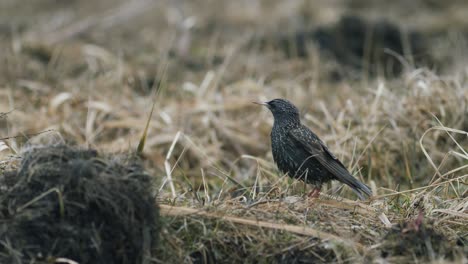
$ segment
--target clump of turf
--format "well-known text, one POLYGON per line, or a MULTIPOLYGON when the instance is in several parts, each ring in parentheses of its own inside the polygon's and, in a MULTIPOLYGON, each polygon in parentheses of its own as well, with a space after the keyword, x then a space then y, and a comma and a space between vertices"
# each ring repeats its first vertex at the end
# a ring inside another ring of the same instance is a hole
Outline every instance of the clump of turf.
POLYGON ((8 173, 8 187, 0 196, 0 263, 54 263, 59 257, 83 263, 147 263, 152 256, 156 247, 159 227, 159 213, 151 189, 151 178, 139 163, 137 158, 131 157, 108 159, 99 155, 96 150, 82 150, 66 146, 37 147, 26 152, 20 166, 17 170, 8 173))

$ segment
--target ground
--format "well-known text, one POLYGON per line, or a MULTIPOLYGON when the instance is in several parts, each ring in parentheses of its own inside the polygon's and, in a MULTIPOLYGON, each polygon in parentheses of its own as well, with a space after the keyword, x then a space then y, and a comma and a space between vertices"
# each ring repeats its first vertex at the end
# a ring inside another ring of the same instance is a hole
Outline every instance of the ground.
POLYGON ((0 0, 0 114, 0 150, 0 167, 2 173, 18 167, 23 154, 34 145, 67 144, 93 148, 101 152, 119 154, 136 152, 148 120, 149 126, 142 154, 144 167, 155 178, 154 191, 164 222, 154 262, 173 263, 184 261, 190 263, 246 262, 253 263, 302 263, 411 262, 467 263, 467 135, 468 71, 467 62, 468 4, 464 1, 441 2, 428 0, 406 1, 219 1, 145 1, 76 1, 40 0, 26 4, 11 0, 0 0), (375 197, 360 203, 349 189, 336 182, 324 187, 320 199, 310 199, 305 195, 313 188, 280 174, 271 159, 269 134, 273 119, 268 111, 250 102, 285 97, 300 107, 303 122, 320 136, 354 175, 371 187, 375 197))

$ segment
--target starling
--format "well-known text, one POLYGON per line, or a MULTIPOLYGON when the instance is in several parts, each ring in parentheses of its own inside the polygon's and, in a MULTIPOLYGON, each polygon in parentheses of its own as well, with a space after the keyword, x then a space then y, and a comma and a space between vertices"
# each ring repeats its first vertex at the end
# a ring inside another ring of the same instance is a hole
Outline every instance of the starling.
POLYGON ((314 197, 318 197, 322 184, 333 180, 337 180, 349 186, 357 195, 362 200, 366 199, 364 195, 371 196, 372 193, 369 187, 359 181, 350 174, 346 168, 328 148, 322 140, 308 128, 301 124, 298 110, 293 104, 286 100, 282 99, 276 99, 263 103, 256 102, 254 103, 266 106, 272 113, 274 117, 274 124, 271 133, 271 141, 273 158, 280 171, 287 174, 292 177, 314 185, 315 187, 311 194, 314 197))

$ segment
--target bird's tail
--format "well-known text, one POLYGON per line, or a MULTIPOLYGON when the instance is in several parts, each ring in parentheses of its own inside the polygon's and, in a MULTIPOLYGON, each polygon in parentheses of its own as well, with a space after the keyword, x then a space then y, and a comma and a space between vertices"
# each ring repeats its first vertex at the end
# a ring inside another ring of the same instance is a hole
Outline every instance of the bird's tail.
POLYGON ((368 197, 372 196, 372 192, 369 186, 366 185, 362 183, 351 175, 348 175, 347 180, 345 183, 356 193, 359 198, 359 199, 364 200, 366 199, 366 195, 368 197))
POLYGON ((372 192, 370 188, 366 185, 355 178, 343 167, 338 167, 340 173, 335 174, 336 179, 345 184, 349 186, 357 195, 361 200, 365 200, 367 198, 364 196, 372 196, 372 192))
MULTIPOLYGON (((330 159, 325 159, 323 155, 318 155, 317 158, 321 164, 323 166, 339 181, 347 185, 352 188, 352 189, 358 196, 361 200, 365 200, 365 196, 372 196, 372 192, 370 188, 366 185, 362 183, 350 174, 344 165, 335 158, 330 161, 330 159)), ((333 157, 335 156, 331 156, 330 152, 328 152, 329 156, 333 157)))

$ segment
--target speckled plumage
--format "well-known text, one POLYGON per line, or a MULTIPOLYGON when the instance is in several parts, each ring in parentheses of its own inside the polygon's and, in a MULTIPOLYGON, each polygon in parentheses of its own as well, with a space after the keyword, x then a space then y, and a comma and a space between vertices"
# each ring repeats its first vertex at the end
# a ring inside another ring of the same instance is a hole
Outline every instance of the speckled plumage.
POLYGON ((348 185, 358 195, 360 199, 365 199, 364 195, 371 196, 372 193, 369 187, 360 182, 350 174, 344 165, 334 156, 323 142, 308 128, 301 124, 298 110, 293 104, 286 100, 282 99, 276 99, 262 104, 268 107, 273 114, 274 118, 274 124, 271 133, 271 141, 273 158, 280 171, 287 174, 291 177, 299 179, 311 184, 315 185, 317 189, 321 188, 322 184, 333 180, 337 180, 348 185))

